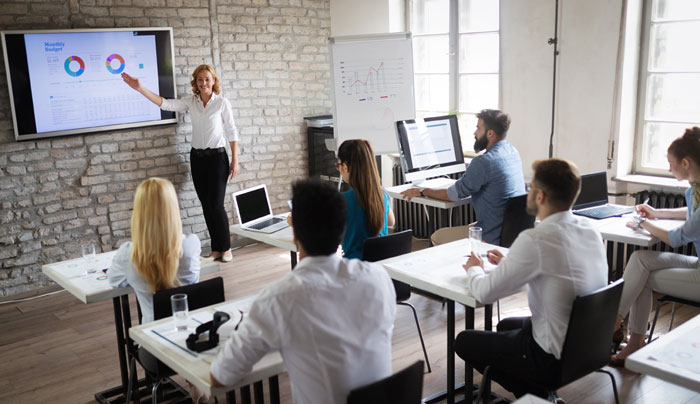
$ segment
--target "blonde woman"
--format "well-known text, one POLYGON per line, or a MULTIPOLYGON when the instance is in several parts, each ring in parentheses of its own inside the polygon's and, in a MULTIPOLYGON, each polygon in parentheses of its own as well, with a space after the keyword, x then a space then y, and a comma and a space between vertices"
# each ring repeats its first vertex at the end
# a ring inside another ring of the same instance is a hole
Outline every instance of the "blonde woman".
POLYGON ((168 180, 157 178, 150 178, 141 183, 136 191, 131 224, 132 241, 122 244, 116 254, 108 271, 109 282, 112 287, 125 287, 129 285, 134 289, 143 315, 142 323, 152 322, 154 318, 152 297, 156 291, 194 283, 199 281, 201 244, 195 234, 183 235, 178 202, 174 187, 168 180))
POLYGON ((337 166, 343 180, 350 185, 351 189, 343 193, 346 200, 347 213, 346 220, 346 227, 342 245, 344 257, 361 259, 364 242, 368 237, 383 236, 388 233, 388 226, 393 226, 395 221, 394 215, 390 208, 389 198, 387 194, 382 191, 374 153, 369 142, 360 139, 346 140, 339 146, 337 166))
POLYGON ((232 107, 228 99, 220 95, 221 89, 218 76, 210 65, 200 65, 193 71, 191 83, 193 96, 177 99, 166 99, 152 92, 140 84, 139 79, 122 72, 122 78, 130 87, 139 92, 163 110, 182 112, 189 111, 192 123, 192 147, 190 155, 191 173, 194 186, 202 207, 204 217, 211 239, 211 252, 210 257, 227 262, 231 261, 229 222, 224 206, 227 181, 234 178, 239 171, 237 142, 238 134, 233 117, 232 107), (228 139, 232 154, 230 164, 225 146, 228 139))

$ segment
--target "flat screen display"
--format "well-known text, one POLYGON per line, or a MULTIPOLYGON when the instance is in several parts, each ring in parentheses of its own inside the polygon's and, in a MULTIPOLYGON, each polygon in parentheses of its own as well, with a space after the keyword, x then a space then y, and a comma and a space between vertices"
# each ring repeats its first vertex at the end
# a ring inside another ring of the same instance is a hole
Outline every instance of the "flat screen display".
POLYGON ((2 31, 2 40, 16 140, 23 140, 155 125, 176 123, 176 113, 162 110, 123 82, 120 73, 125 72, 139 79, 142 84, 155 93, 167 98, 175 98, 175 89, 172 28, 132 28, 126 29, 27 31, 2 31))
POLYGON ((399 148, 402 166, 406 180, 411 182, 428 178, 464 171, 465 167, 457 119, 455 115, 443 116, 396 122, 399 148))

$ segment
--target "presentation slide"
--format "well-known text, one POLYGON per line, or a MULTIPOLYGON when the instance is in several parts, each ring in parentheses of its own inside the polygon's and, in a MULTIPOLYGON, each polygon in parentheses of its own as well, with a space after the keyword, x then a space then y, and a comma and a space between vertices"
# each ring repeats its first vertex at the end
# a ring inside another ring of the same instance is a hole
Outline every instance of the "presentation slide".
POLYGON ((160 109, 123 82, 120 73, 125 72, 138 78, 144 86, 158 94, 159 88, 155 36, 138 36, 128 31, 122 32, 56 33, 25 34, 25 43, 37 133, 63 130, 156 120, 161 120, 160 109))
POLYGON ((448 120, 439 120, 427 122, 416 120, 416 123, 406 125, 408 142, 411 160, 413 167, 422 168, 447 163, 453 162, 455 158, 455 153, 450 123, 448 120))

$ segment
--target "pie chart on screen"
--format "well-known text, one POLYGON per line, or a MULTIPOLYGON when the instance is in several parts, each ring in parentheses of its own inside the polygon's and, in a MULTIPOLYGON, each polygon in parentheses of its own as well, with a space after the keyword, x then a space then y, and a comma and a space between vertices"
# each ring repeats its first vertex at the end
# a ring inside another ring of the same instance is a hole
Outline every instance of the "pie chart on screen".
POLYGON ((73 77, 77 77, 83 74, 85 70, 85 64, 83 60, 79 57, 75 56, 70 56, 65 60, 64 67, 67 74, 73 77))
POLYGON ((120 74, 124 70, 125 64, 123 57, 118 54, 111 54, 106 60, 106 67, 109 72, 113 74, 120 74))

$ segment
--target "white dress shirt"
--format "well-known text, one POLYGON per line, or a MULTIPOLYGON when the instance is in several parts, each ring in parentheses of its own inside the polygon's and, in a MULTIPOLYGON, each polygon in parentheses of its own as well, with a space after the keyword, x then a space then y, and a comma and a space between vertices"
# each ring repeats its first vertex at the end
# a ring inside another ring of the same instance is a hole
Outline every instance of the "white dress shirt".
POLYGON ((607 284, 607 261, 603 242, 599 232, 585 218, 577 217, 569 211, 554 214, 544 219, 534 228, 522 232, 514 242, 507 255, 496 268, 486 274, 481 267, 471 267, 468 271, 468 285, 475 298, 486 305, 516 292, 526 285, 532 318, 533 337, 542 349, 560 359, 574 297, 592 292, 607 284))
POLYGON ((213 93, 211 98, 205 108, 200 98, 194 95, 180 99, 162 99, 161 109, 168 111, 184 112, 189 111, 192 123, 192 147, 198 149, 214 148, 225 147, 227 142, 238 141, 238 132, 234 121, 232 107, 228 99, 220 95, 213 93))
MULTIPOLYGON (((150 290, 150 286, 145 282, 135 268, 131 265, 130 261, 132 242, 126 242, 121 245, 114 258, 107 273, 110 285, 113 287, 125 287, 130 285, 135 290, 142 314, 142 324, 154 321, 153 300, 153 295, 150 290)), ((193 234, 183 235, 182 244, 183 254, 179 261, 177 276, 178 281, 181 286, 192 284, 199 281, 201 244, 197 236, 193 234)))
POLYGON ((297 404, 345 403, 350 390, 392 375, 391 344, 396 304, 394 287, 388 274, 379 266, 358 260, 341 258, 335 254, 328 256, 308 256, 301 260, 294 270, 259 293, 240 326, 222 346, 211 366, 211 371, 216 380, 226 385, 233 385, 248 373, 256 362, 268 352, 279 350, 282 356, 291 381, 293 401, 297 404))

